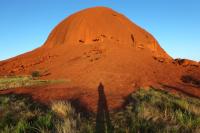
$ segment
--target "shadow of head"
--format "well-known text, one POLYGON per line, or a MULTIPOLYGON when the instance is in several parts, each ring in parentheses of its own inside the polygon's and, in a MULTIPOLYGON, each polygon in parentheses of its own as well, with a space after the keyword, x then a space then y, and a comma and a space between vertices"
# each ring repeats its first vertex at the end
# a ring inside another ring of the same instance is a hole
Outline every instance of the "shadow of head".
POLYGON ((104 87, 102 83, 100 83, 98 87, 98 89, 99 97, 101 95, 105 95, 104 91, 104 87))

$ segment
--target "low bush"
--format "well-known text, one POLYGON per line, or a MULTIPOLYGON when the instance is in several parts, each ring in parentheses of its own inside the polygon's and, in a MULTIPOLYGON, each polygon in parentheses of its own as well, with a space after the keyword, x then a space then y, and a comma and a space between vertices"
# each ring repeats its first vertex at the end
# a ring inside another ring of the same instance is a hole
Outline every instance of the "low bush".
POLYGON ((30 132, 33 133, 37 133, 42 131, 49 132, 47 131, 52 131, 54 130, 53 123, 56 118, 52 111, 45 106, 35 102, 31 100, 32 99, 26 96, 10 94, 11 95, 1 95, 0 98, 0 110, 1 114, 0 125, 0 132, 3 133, 26 133, 30 132))
POLYGON ((31 73, 32 77, 36 78, 41 76, 40 72, 38 71, 34 71, 31 73))

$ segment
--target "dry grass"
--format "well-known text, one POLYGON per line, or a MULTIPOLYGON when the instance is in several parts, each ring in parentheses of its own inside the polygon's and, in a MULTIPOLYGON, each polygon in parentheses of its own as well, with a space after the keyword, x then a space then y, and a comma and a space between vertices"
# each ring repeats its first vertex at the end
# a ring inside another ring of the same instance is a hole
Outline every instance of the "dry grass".
POLYGON ((57 122, 56 127, 56 129, 58 133, 75 133, 79 132, 80 129, 78 128, 80 124, 80 115, 76 113, 74 109, 69 102, 65 101, 54 101, 51 106, 51 108, 59 117, 60 115, 61 121, 57 121, 56 124, 57 122))
POLYGON ((75 111, 74 108, 72 108, 71 104, 69 102, 65 101, 54 101, 53 103, 52 101, 51 109, 55 112, 60 116, 63 117, 67 117, 74 116, 75 115, 75 111))
POLYGON ((46 80, 36 79, 31 76, 13 76, 9 77, 1 77, 0 80, 0 90, 3 90, 13 88, 23 87, 38 86, 50 84, 61 83, 61 82, 65 82, 65 80, 46 80))
MULTIPOLYGON (((190 132, 199 133, 200 129, 200 100, 196 98, 185 96, 174 95, 164 91, 153 89, 146 90, 140 89, 130 95, 129 102, 123 109, 115 111, 110 112, 111 122, 114 127, 112 133, 119 133, 148 132, 159 133, 178 132, 185 133, 190 132)), ((31 132, 35 133, 42 132, 46 133, 50 132, 61 133, 94 133, 96 125, 96 118, 94 114, 89 117, 84 117, 78 113, 68 101, 53 101, 51 105, 47 107, 40 104, 30 99, 23 96, 12 95, 0 95, 0 133, 8 133, 12 132, 16 133, 27 132, 31 132)))
POLYGON ((171 132, 184 133, 191 132, 198 133, 200 128, 200 99, 194 98, 184 95, 185 96, 174 95, 162 90, 151 89, 147 90, 141 89, 131 94, 130 98, 130 102, 124 111, 123 109, 119 115, 119 112, 114 113, 114 126, 117 131, 125 132, 125 128, 129 130, 128 133, 135 132, 167 132, 165 133, 171 132))
POLYGON ((11 95, 0 95, 0 133, 24 133, 29 132, 34 133, 43 132, 47 133, 54 130, 53 123, 54 118, 55 118, 53 113, 49 110, 47 106, 42 105, 36 102, 32 101, 30 97, 19 95, 9 94, 11 95))

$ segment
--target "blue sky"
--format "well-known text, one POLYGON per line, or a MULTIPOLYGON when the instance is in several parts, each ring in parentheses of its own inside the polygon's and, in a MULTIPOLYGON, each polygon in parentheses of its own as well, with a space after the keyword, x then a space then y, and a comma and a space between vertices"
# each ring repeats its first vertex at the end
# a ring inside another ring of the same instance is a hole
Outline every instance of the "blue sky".
POLYGON ((148 31, 157 39, 162 47, 174 58, 187 58, 200 61, 200 0, 0 0, 0 60, 3 60, 31 50, 42 45, 47 38, 52 29, 62 20, 71 14, 84 8, 96 6, 104 6, 109 7, 125 15, 134 22, 148 31))

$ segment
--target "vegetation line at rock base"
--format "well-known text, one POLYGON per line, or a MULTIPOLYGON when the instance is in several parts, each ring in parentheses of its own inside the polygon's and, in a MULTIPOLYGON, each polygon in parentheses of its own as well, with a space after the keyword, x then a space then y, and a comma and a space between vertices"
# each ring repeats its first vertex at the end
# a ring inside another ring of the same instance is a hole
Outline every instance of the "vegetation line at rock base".
MULTIPOLYGON (((108 125, 106 119, 101 121, 105 128, 102 130, 106 133, 175 133, 191 133, 189 132, 198 133, 200 130, 200 99, 194 98, 187 96, 181 97, 183 96, 174 95, 162 90, 158 90, 152 88, 147 90, 141 89, 131 94, 127 99, 125 107, 122 109, 109 112, 110 118, 110 125, 112 130, 108 130, 108 125)), ((13 132, 18 133, 24 133, 22 132, 31 133, 36 133, 40 132, 47 133, 98 133, 97 122, 97 114, 92 113, 87 117, 83 115, 83 112, 77 112, 73 105, 68 101, 53 101, 50 106, 46 106, 31 100, 29 96, 11 94, 9 95, 0 95, 0 132, 5 133, 13 132)), ((107 116, 101 115, 102 118, 107 116)))
POLYGON ((57 80, 43 80, 35 77, 29 76, 9 76, 7 77, 0 77, 0 90, 10 89, 11 88, 26 87, 39 86, 51 84, 55 84, 60 83, 67 82, 68 80, 61 79, 57 80))

